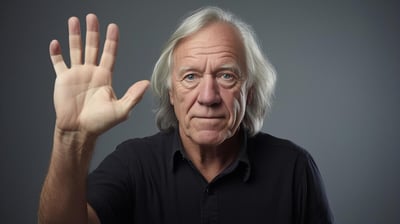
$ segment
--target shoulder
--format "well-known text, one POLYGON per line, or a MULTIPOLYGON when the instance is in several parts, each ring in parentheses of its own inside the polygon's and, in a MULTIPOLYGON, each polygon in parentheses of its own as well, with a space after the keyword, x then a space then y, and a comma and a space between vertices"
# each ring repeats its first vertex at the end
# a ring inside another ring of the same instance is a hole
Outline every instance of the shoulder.
POLYGON ((174 140, 174 132, 159 132, 150 136, 139 138, 135 138, 127 140, 119 144, 116 149, 112 154, 118 157, 122 160, 130 162, 134 160, 138 160, 147 159, 154 158, 152 159, 160 158, 160 159, 167 155, 170 150, 174 140))
POLYGON ((253 153, 254 168, 256 168, 254 173, 255 179, 266 184, 273 183, 282 190, 286 189, 287 195, 293 196, 295 207, 295 214, 299 220, 306 220, 305 223, 334 223, 326 195, 322 178, 317 166, 309 152, 303 148, 289 140, 278 138, 266 133, 260 133, 248 139, 248 145, 249 154, 253 153))
POLYGON ((278 154, 286 156, 295 156, 308 157, 311 155, 304 148, 287 139, 279 138, 272 135, 265 133, 261 132, 253 136, 248 138, 248 148, 249 152, 258 153, 265 154, 263 153, 274 154, 278 154))
POLYGON ((248 138, 247 143, 247 150, 248 156, 254 167, 263 170, 278 170, 290 173, 295 172, 298 174, 307 170, 307 167, 316 168, 315 164, 312 157, 308 151, 302 147, 289 140, 276 137, 266 133, 258 133, 257 135, 248 138))

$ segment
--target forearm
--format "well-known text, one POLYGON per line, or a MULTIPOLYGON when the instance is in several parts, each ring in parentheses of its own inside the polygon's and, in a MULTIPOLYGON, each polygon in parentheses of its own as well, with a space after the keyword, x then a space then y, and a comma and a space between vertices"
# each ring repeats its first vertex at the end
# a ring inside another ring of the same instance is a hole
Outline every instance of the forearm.
POLYGON ((93 152, 96 138, 87 136, 80 133, 65 133, 56 130, 54 134, 54 144, 48 173, 44 183, 40 199, 39 212, 39 223, 88 223, 86 192, 86 180, 92 153, 93 152))
POLYGON ((54 88, 54 104, 57 117, 53 149, 48 173, 41 193, 39 209, 39 223, 87 223, 88 218, 92 223, 99 223, 97 216, 93 210, 87 207, 86 192, 86 183, 87 175, 96 137, 127 118, 131 109, 139 102, 149 84, 148 80, 138 82, 131 86, 121 99, 117 99, 111 85, 112 76, 116 55, 119 36, 117 24, 110 24, 107 29, 107 33, 103 53, 98 62, 99 30, 98 18, 93 14, 89 14, 86 18, 87 30, 86 45, 83 49, 79 19, 72 16, 68 21, 71 66, 68 68, 63 58, 60 43, 56 39, 50 43, 49 50, 51 60, 57 76, 54 88), (84 130, 97 136, 89 136, 78 132, 63 132, 59 130, 84 130), (84 62, 81 55, 85 55, 84 62))

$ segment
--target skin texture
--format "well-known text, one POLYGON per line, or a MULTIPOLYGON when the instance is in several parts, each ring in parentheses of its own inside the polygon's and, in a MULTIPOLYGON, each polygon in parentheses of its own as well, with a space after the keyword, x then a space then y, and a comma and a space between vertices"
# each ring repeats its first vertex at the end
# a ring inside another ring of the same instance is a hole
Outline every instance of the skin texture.
POLYGON ((174 52, 173 59, 173 73, 171 77, 172 85, 170 92, 170 101, 174 108, 175 113, 179 123, 180 135, 186 152, 205 178, 210 181, 236 157, 240 138, 237 137, 239 127, 245 113, 245 107, 248 95, 245 85, 246 76, 245 71, 244 49, 238 32, 230 24, 219 22, 210 24, 194 34, 180 41, 174 52))
MULTIPOLYGON (((99 50, 99 26, 97 18, 93 13, 86 16, 86 46, 83 47, 79 21, 75 16, 68 20, 69 40, 69 50, 71 66, 67 67, 62 56, 61 47, 57 40, 52 41, 49 48, 51 59, 57 76, 54 89, 54 102, 56 117, 52 154, 49 169, 41 193, 38 218, 39 223, 100 223, 96 213, 86 201, 86 184, 89 167, 97 137, 117 124, 127 119, 130 111, 140 100, 149 84, 147 80, 140 81, 132 85, 121 99, 116 98, 111 83, 116 56, 119 34, 118 28, 114 23, 108 26, 104 48, 99 61, 97 61, 99 50)), ((198 32, 180 42, 174 54, 174 68, 171 76, 172 86, 170 93, 170 100, 179 121, 180 133, 184 147, 190 159, 206 180, 210 181, 232 162, 236 157, 240 146, 239 127, 244 115, 248 92, 244 87, 246 78, 243 47, 236 30, 224 23, 215 23, 207 26, 198 32)))
POLYGON ((54 103, 56 114, 56 120, 54 133, 53 148, 49 169, 41 193, 38 218, 39 223, 100 223, 95 211, 87 204, 86 195, 86 179, 92 154, 97 137, 117 124, 128 118, 129 112, 140 100, 149 84, 147 80, 140 81, 131 86, 121 99, 117 99, 111 85, 112 75, 116 57, 119 34, 118 28, 114 23, 108 26, 104 48, 99 62, 97 58, 99 51, 99 26, 97 17, 92 13, 86 16, 86 45, 83 49, 79 21, 76 17, 72 17, 68 20, 69 40, 69 49, 71 66, 67 67, 63 59, 60 44, 56 39, 51 42, 49 49, 51 60, 57 76, 54 89, 54 103))

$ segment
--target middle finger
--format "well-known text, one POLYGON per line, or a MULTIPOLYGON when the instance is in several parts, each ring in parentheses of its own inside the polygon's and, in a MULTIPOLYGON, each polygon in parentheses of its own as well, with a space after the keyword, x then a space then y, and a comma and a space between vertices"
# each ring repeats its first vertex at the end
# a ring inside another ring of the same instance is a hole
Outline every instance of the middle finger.
POLYGON ((96 64, 98 56, 99 40, 99 24, 96 15, 92 14, 88 14, 86 18, 87 30, 86 36, 85 55, 85 63, 88 64, 96 64))

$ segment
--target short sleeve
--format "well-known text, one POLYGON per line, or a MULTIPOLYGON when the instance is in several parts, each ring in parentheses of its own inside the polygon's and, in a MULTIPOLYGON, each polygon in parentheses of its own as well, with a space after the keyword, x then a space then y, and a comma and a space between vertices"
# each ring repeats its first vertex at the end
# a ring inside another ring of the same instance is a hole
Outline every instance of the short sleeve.
POLYGON ((317 166, 311 155, 304 150, 302 155, 297 159, 297 170, 295 190, 296 194, 296 206, 295 211, 296 223, 303 224, 329 224, 334 223, 333 216, 331 211, 329 205, 321 175, 317 166))

